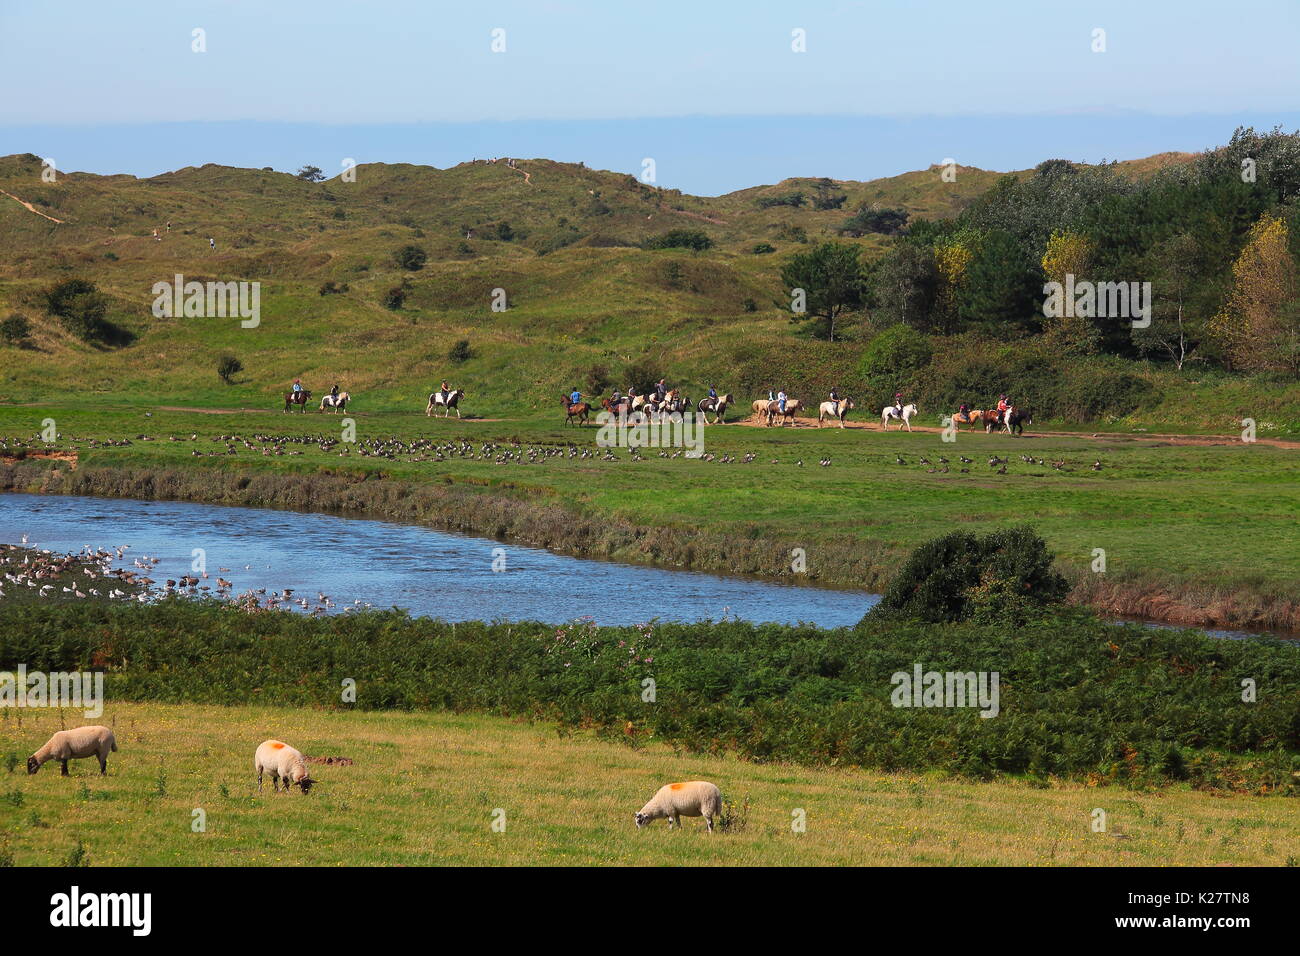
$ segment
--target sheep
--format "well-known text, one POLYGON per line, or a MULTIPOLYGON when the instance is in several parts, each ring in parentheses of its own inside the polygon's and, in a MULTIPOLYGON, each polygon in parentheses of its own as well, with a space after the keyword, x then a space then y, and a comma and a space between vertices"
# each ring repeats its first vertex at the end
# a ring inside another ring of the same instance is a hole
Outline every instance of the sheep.
POLYGON ((310 778, 303 754, 294 748, 282 742, 271 739, 263 742, 256 750, 255 757, 259 792, 261 791, 264 771, 269 771, 273 779, 273 790, 278 792, 280 780, 284 781, 284 792, 288 793, 294 784, 300 786, 303 794, 307 794, 315 781, 310 778))
POLYGON ((27 761, 28 774, 35 774, 45 762, 52 760, 61 761, 61 776, 69 776, 68 760, 95 756, 99 759, 101 776, 106 775, 108 753, 119 751, 113 731, 105 726, 92 725, 57 732, 37 751, 27 761))
POLYGON ((674 825, 681 827, 680 816, 704 816, 709 833, 713 831, 713 817, 722 813, 722 795, 718 787, 712 783, 704 781, 691 781, 668 784, 659 789, 651 800, 635 815, 636 825, 640 828, 661 817, 668 818, 670 830, 674 825))

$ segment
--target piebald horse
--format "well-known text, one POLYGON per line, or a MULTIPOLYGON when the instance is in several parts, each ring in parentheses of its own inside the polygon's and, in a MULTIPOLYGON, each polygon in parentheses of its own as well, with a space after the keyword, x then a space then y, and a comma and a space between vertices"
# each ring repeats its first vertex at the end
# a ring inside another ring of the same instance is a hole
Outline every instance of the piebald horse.
POLYGON ((885 406, 881 411, 882 429, 887 430, 888 423, 892 420, 900 420, 900 430, 904 426, 911 432, 910 419, 916 415, 918 410, 914 403, 910 403, 902 408, 901 415, 894 405, 885 406))
POLYGON ((844 428, 844 421, 848 412, 854 408, 855 404, 851 398, 844 398, 837 402, 827 401, 820 404, 819 409, 818 426, 821 427, 823 422, 828 419, 838 420, 840 427, 844 428))
POLYGON ((458 418, 462 417, 458 407, 459 400, 465 396, 465 391, 461 389, 452 389, 445 397, 441 391, 436 391, 430 394, 425 416, 430 416, 436 407, 444 407, 444 417, 449 417, 450 411, 455 410, 458 418))
POLYGON ((780 409, 780 402, 776 400, 758 400, 753 403, 753 409, 758 415, 766 416, 766 425, 770 427, 779 415, 782 419, 782 424, 788 424, 793 427, 795 415, 802 407, 801 401, 797 399, 787 398, 784 413, 780 409))
POLYGON ((350 394, 344 390, 338 393, 337 397, 330 394, 323 395, 319 409, 322 413, 326 408, 330 408, 336 412, 345 410, 346 406, 350 399, 350 394))
POLYGON ((724 419, 726 408, 734 401, 729 393, 720 396, 716 399, 707 397, 700 400, 697 404, 697 408, 706 424, 721 423, 724 419), (716 417, 714 422, 709 422, 708 415, 711 411, 716 417))

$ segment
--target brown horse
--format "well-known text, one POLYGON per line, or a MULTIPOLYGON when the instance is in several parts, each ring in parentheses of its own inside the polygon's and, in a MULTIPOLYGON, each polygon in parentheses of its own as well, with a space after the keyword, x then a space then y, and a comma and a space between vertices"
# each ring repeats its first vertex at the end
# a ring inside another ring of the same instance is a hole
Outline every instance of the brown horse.
POLYGON ((304 390, 297 392, 290 392, 285 394, 285 401, 284 412, 289 412, 292 405, 297 405, 301 406, 301 411, 305 413, 307 403, 310 399, 312 394, 310 390, 304 390))
POLYGON ((561 401, 562 406, 566 409, 566 425, 572 424, 576 417, 579 425, 587 424, 590 410, 590 405, 585 402, 580 402, 575 404, 571 404, 568 397, 564 396, 561 401))
POLYGON ((964 415, 959 411, 953 414, 951 418, 952 424, 959 429, 962 424, 969 425, 969 430, 973 431, 977 427, 983 427, 985 411, 971 409, 964 415))

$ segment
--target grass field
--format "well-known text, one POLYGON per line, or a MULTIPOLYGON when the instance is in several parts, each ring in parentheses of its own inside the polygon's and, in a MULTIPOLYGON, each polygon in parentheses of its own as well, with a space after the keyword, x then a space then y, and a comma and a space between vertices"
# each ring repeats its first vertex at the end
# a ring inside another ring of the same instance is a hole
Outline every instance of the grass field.
MULTIPOLYGON (((350 713, 287 709, 117 704, 99 720, 115 724, 120 749, 102 780, 93 761, 73 762, 71 779, 61 779, 54 763, 29 778, 21 765, 0 777, 0 858, 18 865, 53 865, 68 861, 80 842, 90 865, 436 865, 440 864, 755 865, 1294 865, 1300 853, 1300 823, 1289 800, 1212 796, 1176 786, 1153 793, 1071 785, 1037 787, 1016 782, 973 783, 932 776, 893 775, 756 764, 673 752, 657 743, 636 749, 543 725, 456 714, 350 713), (631 817, 662 783, 696 777, 718 782, 727 800, 749 805, 744 830, 707 836, 697 818, 671 834, 662 821, 638 832, 631 817), (318 786, 310 795, 257 793, 251 758, 258 742, 274 735, 311 755, 350 756, 355 766, 314 766, 318 786), (795 809, 806 811, 806 832, 795 834, 791 825, 795 809), (206 832, 191 831, 196 808, 206 813, 206 832), (1106 814, 1106 832, 1092 831, 1093 810, 1106 814), (505 811, 505 832, 490 829, 497 809, 505 811)), ((26 757, 60 726, 56 712, 4 712, 0 752, 26 757)))
MULTIPOLYGON (((735 424, 705 428, 705 450, 714 461, 662 458, 652 449, 637 463, 621 448, 617 460, 560 456, 498 462, 501 451, 564 444, 595 452, 596 428, 563 428, 553 415, 498 421, 428 419, 417 412, 353 411, 358 440, 464 439, 477 445, 473 456, 395 453, 391 457, 363 456, 341 444, 326 451, 310 441, 277 444, 252 437, 340 437, 338 416, 248 412, 163 411, 156 406, 114 406, 91 410, 79 405, 0 406, 0 436, 33 438, 45 417, 53 418, 62 437, 54 446, 79 452, 79 472, 105 467, 190 474, 284 474, 303 477, 300 506, 312 507, 308 474, 384 478, 537 506, 666 532, 678 545, 665 555, 629 548, 602 556, 644 562, 689 563, 704 570, 789 574, 785 561, 767 567, 728 566, 726 553, 708 553, 710 542, 765 541, 808 550, 808 581, 879 589, 898 558, 920 542, 957 527, 983 531, 1027 520, 1046 538, 1076 588, 1076 596, 1114 612, 1160 616, 1186 623, 1296 627, 1300 553, 1294 546, 1294 517, 1300 510, 1295 448, 1227 439, 1209 445, 1138 436, 1063 434, 1020 438, 962 432, 955 443, 944 443, 935 431, 885 434, 876 429, 755 428, 735 424), (1095 548, 1106 552, 1106 575, 1091 572, 1095 548), (987 464, 994 455, 1010 458, 1003 475, 987 464), (506 446, 485 457, 478 453, 485 440, 506 446), (129 446, 91 447, 105 439, 132 441, 129 446), (237 434, 251 443, 214 441, 237 434), (718 460, 756 455, 751 463, 718 460), (1021 455, 1047 462, 1027 465, 1021 455)), ((532 543, 583 554, 591 545, 561 528, 532 543)), ((459 528, 493 535, 495 526, 459 528)), ((216 499, 224 503, 280 503, 216 499)))

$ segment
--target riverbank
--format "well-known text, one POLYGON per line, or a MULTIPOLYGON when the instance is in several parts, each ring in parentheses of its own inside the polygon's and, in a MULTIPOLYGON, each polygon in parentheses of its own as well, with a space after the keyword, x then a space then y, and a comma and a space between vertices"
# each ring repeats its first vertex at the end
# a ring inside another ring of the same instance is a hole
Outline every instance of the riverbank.
MULTIPOLYGON (((541 548, 568 555, 659 567, 755 576, 803 585, 881 591, 906 549, 844 535, 822 535, 811 548, 806 537, 782 537, 748 530, 731 533, 685 523, 655 527, 587 509, 546 489, 453 481, 421 482, 338 468, 322 473, 286 473, 263 467, 79 467, 43 457, 0 463, 0 490, 191 502, 316 512, 403 522, 541 548), (803 572, 795 572, 797 549, 804 554, 803 572)), ((1230 570, 1206 582, 1182 581, 1151 570, 1097 574, 1075 563, 1057 562, 1072 587, 1070 600, 1108 615, 1205 628, 1300 632, 1300 598, 1257 578, 1248 580, 1230 570)))

